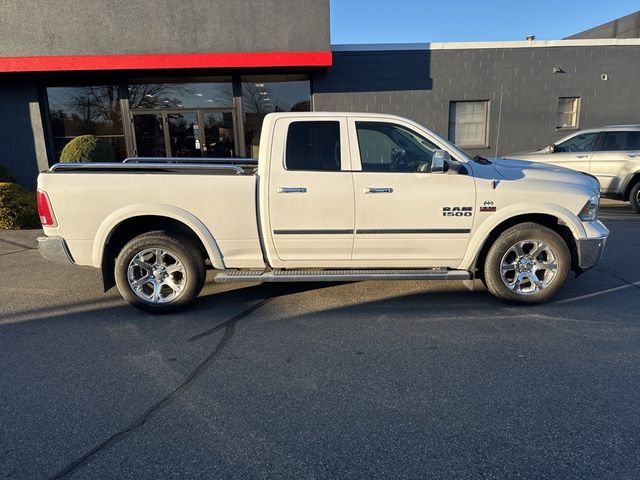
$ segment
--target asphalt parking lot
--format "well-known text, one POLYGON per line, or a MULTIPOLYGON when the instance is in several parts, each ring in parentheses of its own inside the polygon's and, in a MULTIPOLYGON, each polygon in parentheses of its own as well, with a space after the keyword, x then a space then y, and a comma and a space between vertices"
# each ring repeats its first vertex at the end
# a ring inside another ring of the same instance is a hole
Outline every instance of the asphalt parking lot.
POLYGON ((640 218, 623 205, 611 203, 600 215, 612 232, 605 259, 596 268, 578 279, 571 278, 552 304, 526 308, 503 305, 481 288, 471 292, 460 282, 374 282, 297 285, 217 285, 209 281, 195 306, 184 313, 160 317, 141 313, 125 305, 115 290, 102 295, 98 270, 61 266, 42 260, 34 249, 38 231, 0 232, 0 478, 536 478, 640 479, 640 218))

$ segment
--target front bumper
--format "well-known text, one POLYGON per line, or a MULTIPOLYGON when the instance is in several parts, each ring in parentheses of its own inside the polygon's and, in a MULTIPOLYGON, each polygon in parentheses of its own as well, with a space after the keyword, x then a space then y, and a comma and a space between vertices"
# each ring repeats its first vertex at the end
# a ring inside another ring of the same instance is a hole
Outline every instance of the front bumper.
POLYGON ((585 271, 596 265, 602 257, 606 245, 607 237, 599 237, 601 238, 578 239, 576 242, 578 261, 578 265, 581 271, 585 271))
POLYGON ((53 262, 64 264, 74 264, 73 259, 63 238, 59 237, 48 237, 38 237, 38 251, 42 257, 53 262))

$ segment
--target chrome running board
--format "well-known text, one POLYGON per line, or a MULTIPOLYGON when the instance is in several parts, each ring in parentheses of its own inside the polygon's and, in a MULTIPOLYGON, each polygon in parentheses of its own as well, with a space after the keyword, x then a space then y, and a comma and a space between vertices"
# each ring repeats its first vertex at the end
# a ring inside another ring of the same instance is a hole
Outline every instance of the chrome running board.
POLYGON ((219 273, 215 276, 214 281, 219 283, 246 282, 264 283, 273 282, 318 282, 325 281, 329 282, 352 281, 385 280, 468 280, 472 278, 468 271, 460 270, 449 270, 441 268, 404 270, 395 269, 391 270, 379 269, 372 270, 362 269, 353 270, 343 269, 319 270, 312 269, 296 270, 273 270, 269 271, 253 270, 226 270, 219 273))

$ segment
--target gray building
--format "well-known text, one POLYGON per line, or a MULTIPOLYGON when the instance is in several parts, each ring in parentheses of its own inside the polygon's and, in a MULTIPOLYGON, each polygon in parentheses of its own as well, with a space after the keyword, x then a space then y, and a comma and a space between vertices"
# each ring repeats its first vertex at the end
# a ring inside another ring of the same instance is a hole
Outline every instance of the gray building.
POLYGON ((640 79, 640 39, 636 38, 640 12, 564 40, 479 43, 436 43, 420 45, 330 46, 329 0, 242 0, 140 1, 123 7, 120 1, 63 0, 27 6, 22 2, 5 1, 0 27, 0 101, 3 107, 0 117, 0 163, 10 168, 23 185, 34 189, 37 172, 58 161, 64 145, 80 134, 94 134, 109 141, 118 160, 131 156, 256 156, 262 119, 270 111, 296 110, 355 111, 392 113, 412 118, 456 142, 472 154, 497 155, 544 146, 576 129, 615 123, 640 123, 640 98, 637 87, 640 79))

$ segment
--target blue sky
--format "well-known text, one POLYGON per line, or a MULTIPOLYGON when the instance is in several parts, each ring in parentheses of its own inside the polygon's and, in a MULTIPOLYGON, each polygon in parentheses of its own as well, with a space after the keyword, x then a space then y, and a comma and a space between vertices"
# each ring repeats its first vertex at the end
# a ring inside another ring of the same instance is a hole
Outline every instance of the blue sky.
POLYGON ((640 2, 636 0, 474 0, 331 0, 331 35, 333 44, 364 43, 412 43, 466 41, 522 40, 529 34, 535 34, 537 39, 560 39, 633 12, 640 10, 640 2))

